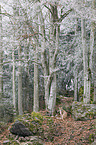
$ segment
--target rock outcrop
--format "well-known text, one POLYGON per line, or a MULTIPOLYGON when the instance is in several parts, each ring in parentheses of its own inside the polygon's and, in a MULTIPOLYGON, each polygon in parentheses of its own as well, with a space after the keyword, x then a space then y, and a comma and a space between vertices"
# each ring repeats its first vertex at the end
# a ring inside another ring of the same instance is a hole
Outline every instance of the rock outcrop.
POLYGON ((96 104, 85 104, 81 102, 73 102, 72 107, 72 117, 76 120, 82 120, 80 121, 92 119, 96 118, 96 104))
POLYGON ((15 120, 15 122, 10 129, 10 132, 13 134, 24 137, 28 136, 32 136, 32 132, 30 132, 28 128, 26 128, 24 124, 21 122, 17 120, 16 122, 15 120))

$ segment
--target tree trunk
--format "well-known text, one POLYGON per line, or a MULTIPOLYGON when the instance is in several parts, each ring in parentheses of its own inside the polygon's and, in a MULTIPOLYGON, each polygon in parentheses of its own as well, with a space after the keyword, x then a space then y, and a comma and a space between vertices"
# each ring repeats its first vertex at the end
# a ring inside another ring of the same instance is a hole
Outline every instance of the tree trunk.
POLYGON ((48 6, 44 6, 49 10, 49 18, 50 28, 49 33, 50 39, 49 37, 50 44, 49 49, 47 45, 47 49, 46 50, 45 38, 45 28, 44 21, 42 13, 42 10, 41 13, 41 27, 42 39, 42 43, 41 47, 42 45, 41 54, 41 59, 44 75, 45 92, 45 99, 46 109, 48 109, 50 113, 50 115, 52 115, 55 109, 56 101, 56 59, 58 54, 59 42, 59 32, 60 24, 57 22, 61 22, 72 10, 67 11, 67 13, 65 13, 60 17, 62 18, 58 18, 58 13, 57 6, 58 2, 56 2, 55 5, 48 4, 48 6), (46 54, 48 53, 47 57, 49 58, 47 60, 46 55, 46 54), (48 52, 47 50, 48 49, 48 52))
MULTIPOLYGON (((29 43, 30 40, 26 39, 24 41, 24 46, 25 60, 25 70, 26 74, 25 79, 25 83, 24 86, 25 84, 24 93, 23 106, 24 110, 29 111, 29 45, 30 41, 29 43)), ((27 31, 25 27, 25 35, 27 31)))
POLYGON ((43 70, 44 78, 45 93, 45 99, 46 111, 48 109, 48 105, 49 95, 49 85, 48 81, 49 73, 49 65, 47 64, 46 57, 46 50, 45 35, 45 26, 43 17, 42 10, 41 11, 40 19, 41 27, 42 38, 41 47, 41 61, 43 70))
MULTIPOLYGON (((96 27, 95 27, 95 31, 94 31, 94 61, 93 62, 95 63, 93 64, 94 65, 94 102, 96 102, 96 27)), ((96 26, 96 25, 95 25, 96 26)))
MULTIPOLYGON (((77 63, 74 65, 76 65, 74 72, 74 101, 79 101, 78 96, 78 71, 77 67, 78 69, 77 64, 78 66, 77 62, 75 61, 74 63, 77 63)), ((75 37, 77 34, 77 25, 78 19, 76 17, 75 22, 76 22, 75 27, 75 37)))
POLYGON ((16 110, 16 100, 14 99, 16 99, 15 86, 15 61, 14 50, 13 48, 12 54, 13 66, 13 81, 12 79, 13 85, 12 89, 13 93, 13 105, 16 110))
POLYGON ((48 102, 48 109, 50 113, 50 115, 53 115, 55 110, 56 100, 56 74, 54 73, 51 84, 50 90, 50 94, 48 102))
POLYGON ((38 44, 37 39, 35 39, 36 49, 35 47, 34 60, 34 102, 33 111, 38 112, 39 110, 39 83, 38 78, 39 80, 38 73, 38 63, 37 65, 38 59, 38 44))
MULTIPOLYGON (((39 81, 38 66, 38 58, 39 48, 38 50, 39 46, 39 35, 36 35, 34 39, 35 44, 34 53, 34 103, 33 110, 34 112, 38 112, 39 110, 39 81)), ((38 24, 39 17, 37 14, 34 20, 36 24, 37 23, 38 24)), ((35 27, 35 31, 39 33, 39 27, 37 24, 35 27)), ((37 11, 39 8, 40 7, 37 7, 37 11)))
MULTIPOLYGON (((91 22, 91 27, 90 42, 90 63, 91 73, 93 74, 94 84, 94 103, 96 100, 96 22, 92 21, 91 22)), ((92 13, 95 17, 94 9, 96 9, 96 0, 93 0, 92 3, 92 13)))
MULTIPOLYGON (((2 16, 0 15, 0 33, 1 31, 0 38, 0 44, 1 48, 0 49, 0 101, 2 99, 3 95, 3 52, 2 43, 3 39, 2 34, 3 33, 2 30, 2 16)), ((1 14, 1 4, 0 6, 0 12, 1 14)))
POLYGON ((50 54, 49 64, 50 70, 50 76, 52 72, 54 72, 51 79, 50 84, 50 89, 49 87, 50 93, 48 107, 49 112, 50 110, 50 115, 54 115, 53 114, 55 110, 56 100, 56 72, 53 71, 56 69, 56 60, 58 52, 59 42, 59 25, 57 24, 54 26, 53 24, 54 28, 51 28, 50 31, 50 40, 52 40, 52 41, 51 45, 52 43, 53 45, 52 44, 53 50, 50 46, 49 52, 50 54), (55 49, 53 52, 54 47, 54 43, 53 41, 55 38, 55 49), (54 36, 54 30, 56 30, 56 36, 54 36))
POLYGON ((19 115, 22 115, 23 114, 22 103, 22 68, 20 58, 21 60, 21 47, 22 46, 18 47, 18 56, 19 60, 18 73, 18 109, 19 115))
MULTIPOLYGON (((77 72, 73 73, 75 74, 74 77, 74 101, 78 101, 78 77, 77 79, 78 75, 77 77, 77 72)), ((76 68, 76 70, 77 70, 77 69, 76 68)))
POLYGON ((82 40, 83 54, 83 62, 84 76, 84 95, 83 99, 84 103, 89 103, 90 101, 90 96, 89 92, 91 91, 89 91, 90 87, 90 82, 88 81, 90 81, 88 77, 88 57, 87 53, 88 55, 88 50, 86 44, 86 33, 85 24, 85 20, 83 19, 81 19, 81 23, 82 33, 82 40))

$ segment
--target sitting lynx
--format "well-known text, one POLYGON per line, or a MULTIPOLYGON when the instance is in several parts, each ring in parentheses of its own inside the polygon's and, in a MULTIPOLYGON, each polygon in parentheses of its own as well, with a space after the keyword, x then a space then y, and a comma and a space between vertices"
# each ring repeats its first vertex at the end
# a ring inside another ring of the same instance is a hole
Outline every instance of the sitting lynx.
POLYGON ((59 107, 60 115, 62 119, 66 118, 67 116, 67 112, 66 111, 61 108, 63 107, 59 107))

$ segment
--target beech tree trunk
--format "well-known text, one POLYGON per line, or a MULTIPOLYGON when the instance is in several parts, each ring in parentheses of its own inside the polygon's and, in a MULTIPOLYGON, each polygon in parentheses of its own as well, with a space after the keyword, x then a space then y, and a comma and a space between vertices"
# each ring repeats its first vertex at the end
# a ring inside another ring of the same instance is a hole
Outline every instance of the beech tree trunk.
POLYGON ((12 83, 13 81, 12 85, 13 87, 12 86, 13 96, 13 105, 16 110, 16 94, 15 90, 16 92, 15 87, 15 61, 14 50, 13 48, 12 54, 13 66, 13 77, 12 75, 13 78, 12 83))
POLYGON ((86 45, 86 32, 85 23, 85 19, 82 18, 81 21, 82 35, 82 40, 83 54, 83 63, 84 77, 84 94, 83 99, 84 103, 89 103, 90 101, 90 90, 89 92, 90 86, 90 81, 88 75, 88 60, 89 62, 88 57, 88 49, 86 45))
POLYGON ((59 68, 57 70, 56 65, 56 59, 58 54, 59 42, 59 36, 60 26, 60 22, 73 10, 71 9, 66 12, 67 13, 62 14, 61 18, 58 18, 58 12, 57 5, 58 7, 58 2, 56 2, 56 5, 52 5, 50 4, 46 6, 46 5, 44 6, 48 9, 49 13, 49 21, 50 25, 49 36, 50 36, 49 41, 50 46, 49 47, 47 46, 46 48, 45 35, 45 26, 43 17, 42 12, 41 10, 41 14, 40 16, 41 24, 41 30, 42 36, 41 53, 41 59, 42 65, 44 76, 45 93, 45 99, 46 109, 49 111, 50 115, 53 115, 55 109, 56 101, 56 72, 57 72, 59 68), (46 57, 47 54, 47 59, 46 57))
POLYGON ((19 115, 22 115, 23 114, 22 103, 22 71, 21 60, 20 62, 21 58, 21 47, 22 46, 18 47, 18 56, 19 60, 18 73, 18 109, 19 115))
MULTIPOLYGON (((74 74, 74 101, 79 101, 78 98, 78 76, 76 71, 74 74)), ((77 70, 77 69, 76 68, 76 70, 77 70)))
MULTIPOLYGON (((2 34, 3 33, 2 30, 2 16, 0 15, 0 33, 1 31, 0 38, 0 44, 1 48, 0 49, 0 101, 2 99, 3 95, 3 52, 2 43, 3 39, 2 34)), ((0 6, 0 12, 1 14, 1 4, 0 6)))
MULTIPOLYGON (((55 111, 56 99, 56 72, 53 70, 56 70, 56 60, 58 52, 59 42, 59 25, 57 24, 56 23, 54 27, 54 23, 50 30, 50 40, 52 41, 51 44, 52 45, 49 50, 50 57, 49 58, 49 69, 50 75, 52 74, 50 82, 50 83, 49 87, 50 85, 49 91, 50 89, 49 97, 48 110, 49 110, 51 115, 53 115, 54 111, 55 111), (54 31, 55 33, 56 36, 54 36, 54 31), (55 43, 53 42, 55 39, 55 43), (53 74, 51 73, 54 72, 53 74), (55 49, 54 47, 55 45, 55 49)), ((49 19, 51 19, 50 23, 52 24, 52 18, 49 19)))
MULTIPOLYGON (((93 62, 95 63, 93 64, 94 65, 94 102, 96 102, 96 25, 95 25, 95 30, 94 30, 94 61, 93 62)), ((96 24, 96 23, 95 23, 96 24)))
MULTIPOLYGON (((96 22, 95 21, 91 21, 91 27, 90 42, 90 63, 91 73, 93 74, 94 84, 94 100, 96 103, 96 22)), ((96 13, 94 13, 94 9, 96 9, 96 0, 93 0, 92 3, 92 13, 95 17, 96 13)))
MULTIPOLYGON (((29 39, 25 39, 24 42, 24 47, 25 61, 25 70, 26 74, 25 79, 25 84, 24 93, 23 106, 24 110, 29 111, 29 45, 30 41, 29 43, 30 40, 29 39)), ((27 31, 25 27, 25 35, 27 31)))
MULTIPOLYGON (((39 81, 38 66, 38 58, 39 48, 38 50, 39 46, 39 35, 37 35, 35 36, 34 37, 35 46, 34 51, 34 102, 33 111, 38 112, 39 110, 39 81)), ((36 24, 37 23, 38 24, 39 17, 37 16, 39 15, 36 15, 34 20, 36 24)), ((35 27, 35 31, 39 33, 39 27, 37 24, 35 27)), ((37 7, 37 11, 39 8, 40 7, 37 7)))
POLYGON ((39 81, 38 70, 38 63, 37 65, 38 59, 38 44, 37 39, 35 39, 36 49, 35 47, 34 60, 34 102, 33 111, 38 112, 39 110, 39 82, 38 79, 39 81))
MULTIPOLYGON (((78 96, 78 74, 77 63, 74 71, 74 101, 79 101, 78 96)), ((77 25, 78 19, 76 17, 75 21, 76 25, 75 23, 75 37, 77 34, 77 25)), ((75 61, 74 63, 76 63, 75 61)))

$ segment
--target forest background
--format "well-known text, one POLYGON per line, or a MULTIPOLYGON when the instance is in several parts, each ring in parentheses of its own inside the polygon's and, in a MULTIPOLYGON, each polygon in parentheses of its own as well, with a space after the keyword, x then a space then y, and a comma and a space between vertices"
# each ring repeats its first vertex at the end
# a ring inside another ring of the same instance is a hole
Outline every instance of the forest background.
POLYGON ((56 103, 56 98, 60 95, 74 96, 74 101, 78 101, 83 100, 84 103, 92 103, 96 101, 96 0, 65 0, 67 1, 59 0, 55 1, 45 0, 36 0, 18 0, 14 1, 4 0, 0 4, 0 32, 1 30, 0 39, 0 92, 0 103, 8 107, 8 106, 13 105, 16 111, 21 115, 25 111, 31 112, 33 111, 38 112, 40 109, 40 107, 49 111, 51 116, 54 112, 56 103), (93 95, 89 94, 93 88, 93 95))

